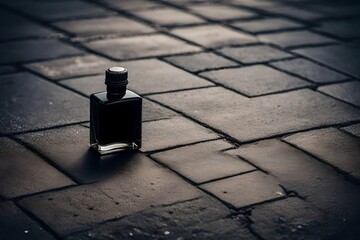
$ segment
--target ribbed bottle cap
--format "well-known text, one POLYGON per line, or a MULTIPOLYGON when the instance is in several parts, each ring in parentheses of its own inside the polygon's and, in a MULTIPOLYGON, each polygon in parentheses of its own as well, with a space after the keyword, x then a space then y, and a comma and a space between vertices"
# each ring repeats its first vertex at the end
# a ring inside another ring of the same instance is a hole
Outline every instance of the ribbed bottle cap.
POLYGON ((109 87, 115 87, 117 88, 122 87, 126 87, 128 83, 128 71, 126 68, 120 67, 112 67, 108 69, 107 68, 105 75, 106 75, 105 80, 105 84, 109 87))

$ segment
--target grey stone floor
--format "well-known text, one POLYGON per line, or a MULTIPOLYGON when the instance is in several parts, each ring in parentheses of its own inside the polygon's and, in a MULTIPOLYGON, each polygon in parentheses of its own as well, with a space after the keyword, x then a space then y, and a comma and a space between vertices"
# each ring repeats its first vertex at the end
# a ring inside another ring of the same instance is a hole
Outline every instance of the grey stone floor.
POLYGON ((355 1, 278 0, 244 0, 210 1, 172 0, 165 1, 129 0, 0 0, 0 239, 253 239, 360 239, 360 4, 355 1), (143 96, 143 148, 138 152, 124 152, 101 157, 89 148, 89 94, 104 90, 104 71, 110 66, 128 67, 130 73, 129 88, 143 96))

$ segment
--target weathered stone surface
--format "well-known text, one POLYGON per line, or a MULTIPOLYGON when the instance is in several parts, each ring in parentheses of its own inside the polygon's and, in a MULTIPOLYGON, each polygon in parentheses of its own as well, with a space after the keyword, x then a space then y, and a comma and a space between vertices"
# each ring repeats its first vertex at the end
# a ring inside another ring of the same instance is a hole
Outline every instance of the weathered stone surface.
POLYGON ((311 81, 318 83, 325 83, 342 81, 348 79, 348 77, 340 73, 334 71, 305 59, 293 59, 289 60, 271 63, 269 64, 275 67, 289 72, 297 75, 311 81))
POLYGON ((255 168, 249 164, 239 159, 235 158, 217 152, 221 150, 232 146, 222 141, 212 141, 170 150, 154 154, 153 157, 173 170, 198 184, 208 181, 220 178, 255 170, 255 168))
POLYGON ((271 136, 327 125, 351 121, 356 120, 360 118, 360 112, 353 107, 310 90, 302 90, 267 96, 248 99, 230 91, 220 88, 209 88, 207 89, 199 89, 195 91, 187 91, 165 94, 151 96, 150 98, 188 114, 196 119, 222 131, 241 141, 248 141, 271 136))
POLYGON ((350 175, 351 177, 360 181, 360 161, 358 160, 360 155, 360 139, 351 136, 346 134, 341 131, 334 128, 329 128, 296 134, 285 138, 284 140, 306 151, 327 162, 342 171, 350 175))
POLYGON ((273 60, 277 60, 287 58, 292 56, 292 55, 285 52, 268 46, 262 45, 258 46, 251 46, 238 48, 230 47, 219 50, 221 53, 244 64, 259 63, 265 62, 273 60))
POLYGON ((134 21, 124 17, 118 16, 113 16, 113 17, 93 19, 89 19, 69 21, 58 22, 54 24, 55 26, 73 34, 83 36, 97 35, 110 34, 117 34, 123 36, 133 35, 138 34, 154 32, 154 29, 141 23, 134 21))
POLYGON ((31 37, 45 37, 56 33, 51 30, 47 28, 37 24, 29 20, 6 11, 0 8, 0 28, 2 33, 0 36, 0 40, 10 40, 31 37))
POLYGON ((195 13, 196 13, 208 19, 215 20, 220 20, 241 19, 245 19, 252 18, 256 17, 256 14, 250 11, 219 4, 195 4, 193 5, 188 5, 188 8, 195 13))
POLYGON ((241 156, 262 169, 277 177, 283 186, 290 190, 294 190, 312 204, 331 215, 332 221, 337 222, 339 228, 357 223, 359 220, 359 214, 360 210, 358 206, 358 200, 360 196, 360 192, 359 188, 351 183, 346 181, 340 176, 330 167, 318 161, 312 157, 282 142, 274 140, 270 140, 242 146, 238 149, 229 151, 228 153, 241 156))
POLYGON ((175 117, 175 118, 156 121, 147 122, 143 124, 143 132, 142 136, 143 138, 141 151, 145 152, 150 151, 186 144, 207 140, 219 138, 216 134, 209 130, 185 118, 181 117, 175 117))
POLYGON ((83 1, 78 0, 68 1, 43 1, 31 0, 29 1, 12 1, 7 3, 18 10, 26 13, 40 19, 50 21, 66 19, 72 18, 102 16, 103 16, 115 13, 90 3, 83 1))
POLYGON ((99 183, 95 185, 88 185, 51 193, 43 194, 21 200, 20 204, 32 212, 38 217, 44 221, 61 236, 87 229, 107 220, 118 218, 148 209, 154 206, 158 206, 167 205, 196 198, 202 194, 198 190, 168 171, 155 164, 149 159, 139 154, 125 160, 118 157, 117 161, 121 163, 116 176, 104 182, 99 183))
POLYGON ((317 31, 326 33, 336 37, 345 39, 350 38, 356 38, 360 37, 360 31, 358 27, 356 27, 360 25, 360 20, 357 19, 353 20, 346 20, 338 21, 340 20, 332 21, 322 22, 319 27, 315 28, 317 31))
POLYGON ((360 49, 349 45, 337 45, 333 46, 329 46, 308 48, 301 49, 294 51, 302 55, 327 65, 333 68, 346 73, 354 76, 360 79, 360 68, 358 67, 360 64, 360 49))
POLYGON ((322 18, 324 17, 324 14, 306 9, 306 10, 299 8, 295 6, 278 5, 265 10, 271 13, 278 15, 282 15, 291 18, 298 19, 304 21, 310 21, 322 18))
POLYGON ((122 66, 126 67, 129 72, 129 83, 128 87, 136 92, 140 94, 156 93, 184 89, 188 89, 198 87, 212 86, 212 83, 189 73, 183 70, 177 68, 165 62, 155 59, 150 59, 148 60, 129 61, 118 63, 122 66))
POLYGON ((61 173, 24 147, 14 141, 1 136, 0 141, 1 146, 0 153, 0 173, 1 177, 0 186, 0 198, 12 198, 24 195, 66 186, 74 184, 72 181, 61 173))
POLYGON ((219 25, 208 25, 206 26, 199 26, 195 27, 179 28, 172 31, 171 32, 176 35, 180 37, 190 41, 208 48, 214 48, 223 46, 234 45, 239 45, 244 44, 253 43, 257 41, 253 36, 243 33, 237 32, 219 25))
POLYGON ((169 37, 163 34, 157 34, 153 35, 145 36, 130 37, 115 39, 109 39, 101 40, 90 42, 85 44, 88 48, 106 55, 112 58, 120 60, 133 58, 146 57, 175 54, 189 52, 195 52, 200 50, 199 48, 188 44, 184 42, 174 38, 169 37))
POLYGON ((106 69, 110 66, 116 65, 115 63, 107 59, 103 58, 93 55, 86 55, 82 56, 77 56, 58 59, 47 61, 32 63, 24 66, 44 76, 53 80, 56 80, 64 78, 76 77, 86 75, 101 73, 105 73, 106 69))
POLYGON ((175 65, 185 69, 192 72, 202 71, 207 70, 220 68, 225 67, 235 66, 239 65, 237 63, 222 57, 211 52, 202 52, 204 53, 199 53, 190 55, 180 56, 169 57, 165 58, 165 60, 175 65))
POLYGON ((279 185, 276 179, 262 172, 256 171, 233 177, 201 185, 201 188, 205 189, 219 198, 237 208, 247 207, 248 206, 266 201, 276 199, 284 196, 283 190, 279 185))
POLYGON ((143 9, 149 9, 162 7, 164 6, 159 3, 146 0, 134 0, 130 1, 124 0, 117 1, 111 0, 101 0, 101 2, 103 2, 112 7, 116 9, 130 11, 137 11, 143 9))
POLYGON ((342 128, 344 130, 358 137, 360 137, 360 124, 355 124, 353 125, 352 125, 342 128))
POLYGON ((359 95, 360 89, 360 83, 357 81, 354 81, 350 82, 342 83, 330 85, 319 87, 318 90, 319 91, 329 95, 344 101, 352 104, 356 106, 360 106, 360 93, 359 95))
POLYGON ((297 198, 289 198, 282 200, 255 207, 251 212, 250 218, 252 221, 251 227, 255 232, 259 234, 264 238, 280 240, 281 239, 318 239, 330 235, 326 225, 330 225, 326 222, 327 218, 325 213, 316 208, 312 205, 304 201, 297 198))
POLYGON ((0 96, 0 133, 6 133, 17 132, 42 128, 88 120, 89 116, 89 107, 88 100, 60 87, 54 85, 46 81, 26 72, 22 73, 11 74, 0 77, 0 83, 3 90, 0 96), (27 93, 31 93, 30 97, 27 93))
POLYGON ((108 239, 108 237, 113 237, 119 239, 130 239, 134 238, 139 239, 162 239, 166 238, 177 239, 189 239, 193 238, 200 239, 219 238, 234 239, 238 238, 251 239, 255 239, 240 223, 228 218, 223 218, 230 213, 224 206, 213 200, 208 198, 201 198, 195 200, 179 203, 169 206, 156 208, 126 217, 117 221, 106 223, 95 229, 68 237, 67 240, 76 239, 108 239))
POLYGON ((336 41, 327 37, 314 33, 307 31, 303 30, 301 31, 295 31, 279 33, 275 33, 263 34, 259 35, 260 40, 266 42, 270 42, 285 48, 293 47, 297 47, 316 44, 333 43, 337 42, 336 41))
POLYGON ((252 97, 264 94, 274 93, 287 90, 295 89, 307 86, 311 85, 310 84, 300 79, 266 66, 262 65, 254 65, 254 66, 235 68, 219 70, 201 73, 200 75, 210 79, 227 87, 251 97, 252 97))
POLYGON ((283 30, 289 30, 302 28, 305 27, 301 24, 297 22, 286 19, 278 18, 267 18, 263 19, 259 19, 250 21, 245 21, 235 22, 231 25, 242 30, 255 34, 269 32, 283 30))
POLYGON ((0 238, 3 239, 13 240, 20 239, 38 239, 40 240, 45 239, 49 239, 53 240, 55 238, 40 227, 37 223, 32 220, 27 216, 12 203, 10 202, 2 202, 0 205, 1 216, 0 221, 0 238))
POLYGON ((74 55, 83 53, 82 51, 75 48, 71 46, 54 39, 46 39, 42 40, 27 40, 11 42, 1 43, 0 46, 0 55, 3 56, 0 60, 0 64, 9 63, 13 63, 26 62, 40 60, 49 59, 74 55))
POLYGON ((136 15, 146 20, 158 25, 163 26, 176 26, 183 25, 201 23, 205 21, 198 17, 182 11, 171 8, 161 8, 159 9, 144 10, 135 12, 135 16, 136 15))

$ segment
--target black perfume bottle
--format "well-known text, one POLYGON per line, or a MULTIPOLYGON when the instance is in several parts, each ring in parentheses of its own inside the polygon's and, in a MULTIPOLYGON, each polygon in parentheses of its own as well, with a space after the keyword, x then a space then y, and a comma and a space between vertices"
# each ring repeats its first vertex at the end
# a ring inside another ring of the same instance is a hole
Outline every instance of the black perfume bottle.
POLYGON ((120 67, 113 67, 106 70, 105 84, 107 85, 107 91, 103 92, 95 93, 90 96, 90 143, 93 148, 97 150, 100 154, 104 154, 129 149, 139 149, 141 146, 141 134, 142 112, 142 98, 133 92, 126 89, 128 82, 128 73, 127 69, 120 67))

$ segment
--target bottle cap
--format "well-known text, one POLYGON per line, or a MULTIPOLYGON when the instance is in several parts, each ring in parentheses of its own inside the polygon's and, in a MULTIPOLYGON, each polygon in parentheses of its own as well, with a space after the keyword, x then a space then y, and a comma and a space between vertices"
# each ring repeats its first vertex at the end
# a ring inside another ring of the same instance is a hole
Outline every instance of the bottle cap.
POLYGON ((107 69, 105 73, 105 84, 107 85, 107 89, 108 93, 115 94, 121 94, 125 92, 126 91, 126 87, 128 83, 128 71, 126 68, 120 67, 112 67, 108 69, 107 69))

